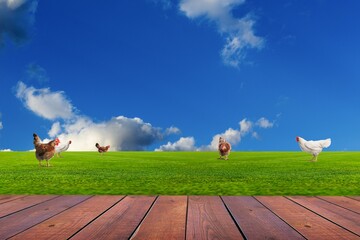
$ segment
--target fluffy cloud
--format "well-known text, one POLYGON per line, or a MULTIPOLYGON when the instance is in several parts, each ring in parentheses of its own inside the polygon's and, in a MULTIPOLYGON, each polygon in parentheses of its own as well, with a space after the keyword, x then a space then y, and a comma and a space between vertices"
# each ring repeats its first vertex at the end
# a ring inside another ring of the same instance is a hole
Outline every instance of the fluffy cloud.
POLYGON ((0 130, 3 129, 3 124, 1 120, 2 114, 0 112, 0 130))
POLYGON ((221 137, 225 138, 227 142, 228 142, 234 146, 240 143, 243 137, 249 134, 256 139, 260 139, 260 135, 253 129, 256 127, 265 128, 269 128, 272 123, 268 120, 266 118, 262 117, 255 123, 245 118, 239 122, 239 128, 236 129, 230 128, 223 132, 213 136, 211 141, 209 145, 205 145, 200 147, 195 147, 195 139, 192 137, 180 138, 177 142, 173 143, 169 142, 165 145, 160 146, 157 150, 156 148, 155 151, 216 151, 218 147, 219 139, 221 137))
POLYGON ((260 139, 260 137, 258 133, 257 132, 253 132, 252 135, 252 137, 256 139, 260 139))
POLYGON ((29 34, 28 35, 29 28, 33 23, 38 1, 34 0, 0 0, 0 44, 4 41, 3 39, 6 34, 12 41, 19 43, 27 39, 29 34))
POLYGON ((224 63, 230 66, 237 67, 243 62, 246 53, 246 49, 252 49, 250 48, 260 49, 264 46, 264 39, 255 35, 253 27, 255 23, 255 21, 251 15, 247 15, 242 18, 235 18, 232 14, 233 9, 245 2, 245 0, 182 0, 180 3, 180 10, 189 18, 193 19, 202 17, 216 24, 221 35, 224 36, 226 42, 221 52, 224 63))
POLYGON ((193 137, 181 137, 177 142, 173 143, 169 142, 165 145, 160 146, 160 148, 154 150, 157 151, 193 151, 197 150, 195 146, 195 141, 193 137))
POLYGON ((70 119, 74 117, 74 108, 63 92, 60 91, 56 92, 51 92, 49 88, 37 89, 33 87, 28 87, 22 82, 18 82, 16 89, 16 97, 20 99, 24 103, 25 107, 32 111, 39 116, 47 119, 52 120, 59 118, 66 119, 70 119))
POLYGON ((253 123, 245 118, 246 119, 244 119, 239 122, 240 128, 240 133, 243 135, 247 134, 250 130, 251 131, 253 124, 253 123))
POLYGON ((11 152, 13 150, 9 149, 4 149, 0 150, 0 152, 11 152))
POLYGON ((219 141, 219 138, 222 137, 226 139, 226 141, 233 145, 234 145, 238 144, 241 140, 242 137, 246 135, 251 131, 253 123, 246 119, 244 119, 239 122, 239 129, 234 129, 230 128, 224 132, 213 136, 211 143, 209 145, 201 147, 200 149, 203 150, 217 150, 219 141))
POLYGON ((166 129, 165 133, 168 135, 174 134, 178 134, 181 133, 180 129, 176 127, 171 126, 171 127, 166 129))
MULTIPOLYGON (((58 137, 63 144, 70 140, 72 141, 71 148, 72 151, 92 151, 96 150, 95 143, 102 145, 111 145, 111 150, 117 151, 122 150, 145 150, 149 146, 169 135, 180 133, 179 129, 173 126, 168 128, 164 131, 161 128, 155 127, 139 118, 130 118, 123 116, 114 117, 107 121, 97 123, 87 116, 82 116, 73 111, 74 109, 70 102, 65 96, 64 92, 53 92, 48 88, 37 89, 33 87, 26 86, 23 82, 18 82, 16 89, 16 95, 24 104, 27 108, 39 116, 49 120, 58 120, 53 123, 51 128, 48 132, 49 137, 52 139, 58 137)), ((47 143, 50 139, 46 138, 42 141, 47 143)))
POLYGON ((56 137, 60 132, 61 130, 60 122, 54 122, 52 126, 48 133, 48 135, 52 138, 56 137))
MULTIPOLYGON (((72 151, 89 151, 96 150, 95 143, 99 143, 101 145, 111 145, 111 150, 116 151, 125 150, 144 150, 150 145, 157 141, 162 140, 164 135, 160 128, 153 127, 150 123, 145 122, 139 118, 129 118, 122 116, 114 117, 108 121, 97 123, 86 117, 82 117, 78 116, 76 119, 68 123, 66 123, 62 126, 61 133, 57 135, 61 142, 64 143, 70 140, 72 141, 71 148, 72 151)), ((53 128, 57 128, 58 126, 53 125, 53 128)))
POLYGON ((269 121, 269 120, 263 117, 259 119, 256 124, 257 125, 262 128, 272 128, 274 125, 274 123, 269 121))
POLYGON ((222 22, 227 18, 232 18, 231 13, 232 8, 245 2, 244 0, 182 0, 180 3, 180 9, 185 13, 187 17, 192 18, 200 17, 204 15, 211 19, 215 20, 219 19, 223 19, 222 22))

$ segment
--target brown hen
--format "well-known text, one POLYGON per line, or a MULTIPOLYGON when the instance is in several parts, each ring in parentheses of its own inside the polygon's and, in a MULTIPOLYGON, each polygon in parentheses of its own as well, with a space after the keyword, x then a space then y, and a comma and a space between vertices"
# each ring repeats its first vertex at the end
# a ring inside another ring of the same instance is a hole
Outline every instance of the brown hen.
POLYGON ((110 145, 104 146, 100 146, 97 142, 95 145, 97 148, 99 153, 104 154, 102 153, 107 152, 110 147, 110 145))
POLYGON ((39 166, 42 166, 41 162, 44 160, 46 160, 46 166, 48 167, 50 166, 49 161, 54 155, 55 153, 55 140, 53 140, 48 143, 42 143, 40 138, 39 137, 35 132, 33 135, 34 141, 33 141, 35 149, 35 155, 39 162, 39 166))
POLYGON ((227 142, 226 141, 224 138, 220 137, 219 139, 219 143, 218 148, 220 156, 219 159, 225 158, 225 160, 228 160, 228 155, 230 154, 231 148, 231 144, 227 142))

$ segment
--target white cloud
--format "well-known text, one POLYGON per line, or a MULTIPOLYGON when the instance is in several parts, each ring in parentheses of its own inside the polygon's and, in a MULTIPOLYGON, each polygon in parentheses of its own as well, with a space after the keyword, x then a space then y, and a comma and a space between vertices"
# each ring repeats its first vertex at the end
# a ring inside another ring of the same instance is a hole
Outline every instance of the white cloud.
POLYGON ((163 139, 163 134, 160 128, 153 127, 150 123, 145 122, 139 118, 129 118, 122 116, 112 118, 108 121, 97 123, 86 117, 77 117, 77 119, 69 123, 63 124, 63 132, 57 135, 61 142, 72 141, 71 150, 74 151, 89 151, 96 150, 95 143, 99 143, 101 145, 109 145, 111 146, 110 150, 116 151, 125 150, 145 150, 147 146, 151 145, 155 142, 163 139))
POLYGON ((231 11, 234 6, 239 5, 245 2, 245 0, 181 0, 180 3, 180 9, 185 13, 187 17, 192 18, 200 17, 204 15, 211 19, 223 19, 231 17, 231 11))
POLYGON ((156 148, 155 151, 195 151, 196 149, 195 145, 195 141, 193 137, 181 137, 177 142, 173 143, 169 142, 165 145, 160 146, 157 150, 156 148))
POLYGON ((54 122, 52 126, 48 133, 49 136, 53 138, 57 136, 56 135, 60 133, 61 129, 61 127, 60 122, 54 122))
POLYGON ((0 152, 12 152, 12 150, 10 149, 4 149, 0 150, 0 152))
POLYGON ((252 135, 252 137, 259 140, 260 138, 259 134, 257 132, 253 132, 252 135))
POLYGON ((269 121, 269 120, 263 117, 259 119, 256 124, 257 125, 262 128, 272 128, 274 125, 274 123, 269 121))
POLYGON ((201 148, 201 149, 206 150, 217 150, 219 142, 219 138, 222 137, 226 139, 226 141, 233 145, 234 145, 240 142, 241 138, 241 135, 239 130, 235 130, 235 129, 230 128, 223 133, 217 134, 214 136, 213 137, 211 142, 208 146, 202 147, 201 148))
POLYGON ((36 10, 38 1, 34 0, 0 0, 0 44, 2 43, 5 35, 9 36, 11 39, 17 43, 19 43, 27 39, 29 34, 29 27, 31 27, 34 21, 34 17, 36 10))
POLYGON ((0 130, 3 129, 3 124, 1 120, 2 114, 0 112, 0 130))
MULTIPOLYGON (((37 89, 33 87, 28 87, 22 82, 18 82, 16 89, 16 95, 24 104, 29 110, 42 117, 49 120, 58 120, 53 123, 51 129, 47 132, 50 138, 58 137, 62 143, 72 140, 71 151, 96 151, 95 143, 102 145, 111 145, 110 149, 114 151, 127 150, 145 150, 149 146, 169 135, 173 134, 180 133, 179 129, 173 126, 168 128, 164 131, 161 128, 155 127, 139 118, 130 118, 123 116, 114 117, 107 121, 97 123, 87 116, 82 116, 73 111, 74 107, 66 97, 64 91, 53 92, 48 88, 37 89)), ((45 138, 43 142, 48 142, 50 139, 45 138)))
POLYGON ((246 135, 251 131, 253 123, 245 118, 239 122, 239 129, 234 129, 230 128, 224 132, 213 136, 211 143, 209 145, 201 147, 200 149, 205 150, 217 150, 218 146, 219 138, 222 137, 226 139, 226 141, 233 145, 235 145, 239 143, 240 142, 242 137, 246 135))
POLYGON ((180 134, 181 132, 179 128, 172 126, 171 127, 166 129, 165 133, 168 135, 175 134, 180 134))
POLYGON ((245 118, 239 122, 239 128, 237 129, 229 128, 222 133, 217 134, 213 136, 211 141, 209 145, 205 145, 200 147, 195 147, 195 141, 194 137, 181 138, 177 142, 173 143, 169 142, 165 145, 160 146, 160 148, 154 150, 156 151, 216 151, 218 148, 219 138, 221 137, 225 138, 227 142, 228 142, 234 146, 240 143, 243 137, 249 134, 254 138, 260 140, 260 135, 254 129, 255 127, 264 128, 270 128, 271 123, 265 118, 261 118, 255 123, 245 118))
POLYGON ((253 124, 253 123, 245 118, 239 122, 240 126, 240 131, 242 134, 243 135, 247 134, 250 130, 251 131, 253 124))
POLYGON ((33 87, 27 87, 24 83, 20 81, 17 85, 16 90, 16 97, 20 99, 24 103, 25 107, 32 111, 39 116, 51 120, 58 119, 56 118, 69 119, 74 117, 74 108, 70 102, 62 91, 52 92, 47 88, 37 89, 33 87))
POLYGON ((246 49, 254 48, 255 49, 261 49, 264 45, 264 39, 255 35, 253 27, 254 27, 255 21, 253 17, 249 14, 240 19, 233 16, 232 11, 238 6, 244 3, 246 0, 182 0, 180 3, 180 10, 189 18, 194 19, 202 17, 216 24, 220 33, 225 39, 226 43, 221 52, 224 63, 230 66, 237 67, 244 61, 246 53, 246 49))

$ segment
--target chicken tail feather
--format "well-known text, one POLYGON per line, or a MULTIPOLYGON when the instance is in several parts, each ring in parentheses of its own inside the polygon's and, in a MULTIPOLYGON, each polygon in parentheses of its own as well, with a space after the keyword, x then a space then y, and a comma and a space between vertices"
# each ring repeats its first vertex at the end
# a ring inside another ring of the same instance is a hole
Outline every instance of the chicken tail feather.
POLYGON ((321 144, 323 148, 328 148, 331 144, 331 139, 329 138, 324 140, 323 140, 321 144))

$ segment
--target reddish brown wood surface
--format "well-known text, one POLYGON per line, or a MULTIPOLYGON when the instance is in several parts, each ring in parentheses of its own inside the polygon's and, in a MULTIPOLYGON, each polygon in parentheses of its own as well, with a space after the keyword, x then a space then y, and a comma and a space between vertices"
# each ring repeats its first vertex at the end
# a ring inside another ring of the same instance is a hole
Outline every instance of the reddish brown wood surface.
POLYGON ((301 196, 289 197, 292 200, 308 209, 329 220, 337 224, 350 231, 351 231, 360 236, 360 215, 351 211, 330 203, 318 198, 301 196))
POLYGON ((243 239, 243 235, 247 239, 360 239, 359 228, 360 218, 358 197, 304 197, 260 196, 256 197, 244 196, 106 196, 20 196, 0 195, 0 211, 4 212, 0 220, 0 239, 147 239, 243 239))
POLYGON ((341 227, 323 218, 317 214, 312 212, 284 197, 279 196, 273 197, 256 197, 260 202, 270 209, 277 215, 285 221, 304 236, 309 239, 325 239, 329 240, 332 239, 336 240, 343 239, 358 239, 359 237, 353 234, 341 227))
POLYGON ((293 239, 291 240, 300 239, 306 239, 298 233, 285 222, 275 215, 270 210, 266 208, 253 197, 241 196, 225 196, 227 197, 222 197, 226 205, 229 209, 234 218, 237 222, 247 239, 293 239))
POLYGON ((360 214, 360 201, 355 200, 348 197, 336 196, 321 196, 319 198, 329 202, 347 209, 360 214))
POLYGON ((43 221, 73 206, 89 198, 89 196, 60 196, 62 197, 55 198, 19 212, 9 215, 0 219, 0 239, 5 239, 13 236, 43 221))
POLYGON ((12 200, 24 197, 26 195, 0 195, 0 204, 10 201, 12 201, 12 200))
POLYGON ((57 239, 61 240, 63 239, 67 239, 77 232, 80 229, 84 227, 91 221, 100 215, 112 206, 122 198, 122 196, 94 196, 85 201, 80 203, 67 211, 65 211, 31 228, 26 231, 19 234, 10 239, 30 239, 36 236, 36 239, 38 240, 45 239, 43 240, 57 239))
POLYGON ((159 196, 154 205, 140 226, 133 235, 132 239, 149 239, 147 240, 156 239, 185 239, 186 214, 187 200, 187 196, 159 196))
POLYGON ((127 196, 113 207, 106 212, 75 235, 72 239, 95 239, 128 239, 141 222, 147 212, 150 208, 156 197, 148 196, 127 196))
POLYGON ((2 204, 0 204, 0 217, 3 217, 10 214, 21 210, 38 204, 57 197, 59 196, 49 195, 39 196, 41 195, 38 196, 28 196, 20 198, 17 198, 12 201, 9 201, 2 204))
POLYGON ((194 239, 243 239, 241 234, 228 212, 220 198, 215 196, 189 196, 188 205, 187 233, 186 238, 187 240, 194 239))
POLYGON ((360 196, 349 196, 349 198, 359 201, 360 201, 360 196))

